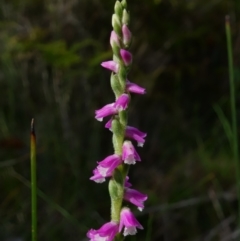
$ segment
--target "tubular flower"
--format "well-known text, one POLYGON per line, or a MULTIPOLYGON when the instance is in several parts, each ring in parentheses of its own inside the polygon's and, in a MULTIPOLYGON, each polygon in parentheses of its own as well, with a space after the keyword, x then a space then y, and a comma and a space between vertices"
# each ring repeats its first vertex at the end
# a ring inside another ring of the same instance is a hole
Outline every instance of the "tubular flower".
POLYGON ((124 226, 124 230, 123 234, 124 236, 131 235, 135 235, 137 232, 137 228, 139 229, 143 229, 142 225, 139 223, 133 214, 130 210, 129 208, 124 208, 121 210, 120 217, 119 232, 121 232, 124 226))
POLYGON ((146 92, 145 88, 143 88, 138 85, 134 83, 131 83, 131 82, 127 80, 126 85, 126 90, 130 92, 130 93, 141 94, 145 94, 146 92))
POLYGON ((97 183, 103 183, 105 181, 105 177, 102 176, 97 168, 93 170, 93 176, 89 178, 91 179, 89 180, 95 181, 97 183))
POLYGON ((132 139, 136 140, 138 144, 138 146, 142 147, 144 145, 145 141, 145 139, 144 139, 147 135, 146 133, 142 132, 136 128, 135 127, 127 126, 126 129, 125 136, 132 139))
POLYGON ((115 108, 119 111, 125 110, 128 106, 129 101, 129 97, 127 93, 126 95, 125 93, 121 95, 116 101, 114 105, 115 108))
POLYGON ((118 113, 120 111, 124 110, 128 107, 129 99, 129 95, 124 93, 117 99, 115 103, 108 104, 103 107, 100 109, 95 111, 95 117, 98 121, 102 121, 104 117, 106 117, 110 115, 114 115, 118 113))
POLYGON ((97 168, 99 172, 103 177, 107 177, 112 176, 112 175, 114 171, 122 162, 121 156, 114 154, 105 158, 103 161, 99 162, 97 168))
POLYGON ((144 201, 146 201, 148 197, 146 196, 148 195, 143 194, 140 192, 134 189, 129 188, 133 185, 129 182, 129 178, 130 177, 126 176, 124 184, 124 198, 125 200, 130 202, 136 206, 137 206, 140 211, 142 211, 144 207, 144 201))
POLYGON ((118 224, 112 221, 103 225, 100 229, 96 230, 92 229, 88 231, 87 236, 90 240, 91 241, 113 241, 115 237, 118 232, 118 224))
POLYGON ((110 43, 113 48, 114 44, 117 44, 115 45, 120 46, 120 44, 118 36, 115 32, 116 31, 112 31, 111 34, 110 39, 110 43))
POLYGON ((144 201, 146 201, 148 197, 146 196, 148 195, 143 194, 140 192, 134 189, 132 189, 125 187, 124 194, 124 198, 125 200, 130 202, 136 206, 137 206, 140 211, 142 211, 144 207, 144 201))
POLYGON ((101 63, 101 66, 107 69, 113 71, 111 72, 117 73, 119 68, 119 65, 115 62, 111 60, 109 61, 105 61, 101 63))
POLYGON ((135 162, 137 161, 141 161, 140 157, 132 144, 131 141, 124 141, 122 149, 122 159, 123 159, 125 164, 129 164, 129 165, 137 163, 135 162))
POLYGON ((124 45, 129 46, 131 42, 132 36, 132 35, 126 24, 125 23, 122 27, 123 41, 124 45))
POLYGON ((98 121, 102 121, 104 117, 111 115, 117 114, 118 111, 117 110, 115 107, 115 103, 110 103, 112 104, 108 104, 103 107, 100 109, 95 111, 95 117, 98 121))
POLYGON ((105 177, 111 177, 113 173, 117 166, 119 166, 122 162, 121 156, 114 154, 105 158, 103 161, 99 162, 97 168, 96 167, 93 171, 93 176, 89 179, 99 183, 101 183, 105 181, 105 177))

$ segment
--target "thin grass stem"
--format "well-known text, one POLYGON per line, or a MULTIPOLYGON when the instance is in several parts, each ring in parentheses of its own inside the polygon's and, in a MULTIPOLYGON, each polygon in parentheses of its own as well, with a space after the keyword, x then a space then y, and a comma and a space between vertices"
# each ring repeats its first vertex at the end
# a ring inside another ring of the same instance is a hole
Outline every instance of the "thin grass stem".
POLYGON ((147 232, 145 241, 151 241, 152 237, 151 238, 152 234, 152 229, 153 219, 153 215, 150 214, 148 219, 147 228, 147 232))
POLYGON ((225 24, 226 32, 227 44, 228 60, 229 70, 230 90, 230 101, 232 121, 232 147, 233 157, 235 162, 236 168, 236 176, 237 186, 238 206, 238 223, 240 227, 240 166, 239 162, 238 145, 238 138, 237 125, 236 104, 235 90, 234 73, 233 59, 232 46, 231 32, 230 21, 230 17, 226 15, 225 24))
POLYGON ((32 241, 37 241, 37 186, 36 179, 37 181, 36 174, 36 139, 34 123, 34 119, 32 119, 31 124, 30 144, 30 152, 31 172, 31 201, 32 221, 31 219, 32 227, 32 241))

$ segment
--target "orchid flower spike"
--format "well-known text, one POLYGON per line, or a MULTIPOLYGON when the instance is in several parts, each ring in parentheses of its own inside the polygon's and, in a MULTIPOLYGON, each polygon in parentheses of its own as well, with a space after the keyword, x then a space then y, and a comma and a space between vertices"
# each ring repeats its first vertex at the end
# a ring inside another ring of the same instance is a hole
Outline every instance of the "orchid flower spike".
POLYGON ((112 30, 110 36, 110 44, 112 48, 113 55, 112 59, 101 63, 102 67, 111 71, 110 85, 115 96, 115 101, 107 104, 95 111, 95 119, 102 122, 104 117, 110 118, 105 125, 112 133, 113 153, 106 157, 97 164, 90 179, 97 183, 103 183, 109 177, 109 195, 111 199, 111 221, 104 224, 98 229, 90 229, 87 233, 88 241, 114 241, 117 237, 122 240, 122 236, 133 235, 137 234, 137 229, 143 229, 142 225, 137 220, 129 208, 122 207, 123 199, 128 202, 134 205, 142 212, 144 204, 148 197, 144 194, 137 190, 132 188, 132 184, 129 181, 127 165, 133 165, 141 161, 140 157, 131 140, 137 141, 138 146, 143 146, 145 142, 145 138, 147 134, 134 127, 128 125, 128 110, 131 98, 131 94, 137 94, 142 95, 146 93, 145 88, 129 81, 128 76, 132 63, 133 58, 132 54, 129 50, 132 40, 132 34, 129 28, 130 16, 127 10, 127 0, 116 0, 112 17, 112 30))

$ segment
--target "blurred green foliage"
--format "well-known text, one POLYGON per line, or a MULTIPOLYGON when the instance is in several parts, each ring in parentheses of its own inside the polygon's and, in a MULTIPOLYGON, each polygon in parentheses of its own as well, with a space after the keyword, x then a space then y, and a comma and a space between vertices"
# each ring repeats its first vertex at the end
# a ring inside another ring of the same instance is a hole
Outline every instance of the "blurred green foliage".
MULTIPOLYGON (((101 61, 110 59, 112 54, 109 43, 112 9, 115 1, 73 0, 18 0, 4 1, 0 3, 0 186, 1 193, 0 206, 0 240, 7 241, 17 237, 23 240, 30 240, 29 133, 31 117, 35 117, 38 149, 39 219, 39 240, 85 240, 85 233, 90 228, 97 228, 105 221, 109 219, 109 200, 107 190, 107 184, 97 185, 88 180, 97 162, 112 152, 111 135, 101 124, 94 119, 94 111, 114 99, 109 83, 110 73, 100 67, 101 61)), ((218 0, 151 0, 128 0, 131 16, 131 29, 134 36, 134 40, 131 50, 135 58, 129 79, 147 88, 147 96, 133 96, 129 116, 129 123, 148 133, 146 144, 143 149, 139 150, 143 161, 129 172, 135 188, 150 195, 146 209, 138 218, 146 228, 136 236, 127 240, 170 240, 230 240, 236 229, 236 216, 235 168, 230 153, 230 148, 223 119, 229 119, 229 91, 224 24, 225 15, 229 14, 232 20, 235 68, 237 83, 237 93, 239 93, 240 61, 240 49, 239 30, 240 22, 238 1, 218 0)))

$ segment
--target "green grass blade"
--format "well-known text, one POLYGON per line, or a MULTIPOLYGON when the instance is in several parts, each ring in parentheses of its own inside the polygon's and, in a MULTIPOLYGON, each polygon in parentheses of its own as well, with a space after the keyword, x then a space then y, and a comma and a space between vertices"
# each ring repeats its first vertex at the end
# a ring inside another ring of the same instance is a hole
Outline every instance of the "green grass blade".
POLYGON ((229 142, 231 149, 232 147, 232 140, 233 136, 232 129, 231 125, 229 121, 222 110, 219 105, 214 105, 213 108, 215 111, 222 125, 229 142))
POLYGON ((226 16, 225 26, 226 30, 227 45, 228 57, 229 72, 230 88, 230 96, 231 104, 230 102, 231 107, 232 123, 232 132, 233 136, 232 137, 232 141, 233 157, 235 162, 236 168, 236 177, 237 185, 238 205, 238 221, 240 226, 240 166, 238 158, 238 141, 237 126, 236 105, 235 90, 234 73, 233 60, 232 47, 231 32, 230 21, 230 17, 226 16))
POLYGON ((34 124, 34 119, 32 119, 31 125, 30 144, 30 152, 31 170, 31 204, 32 218, 31 223, 32 221, 32 241, 37 241, 37 185, 36 180, 37 182, 36 173, 36 138, 34 124))
POLYGON ((148 221, 147 228, 147 232, 145 241, 151 241, 152 240, 151 235, 152 237, 152 232, 153 218, 153 214, 149 216, 148 221))

